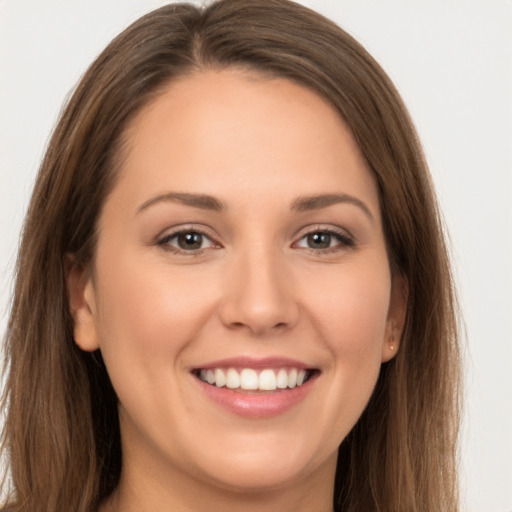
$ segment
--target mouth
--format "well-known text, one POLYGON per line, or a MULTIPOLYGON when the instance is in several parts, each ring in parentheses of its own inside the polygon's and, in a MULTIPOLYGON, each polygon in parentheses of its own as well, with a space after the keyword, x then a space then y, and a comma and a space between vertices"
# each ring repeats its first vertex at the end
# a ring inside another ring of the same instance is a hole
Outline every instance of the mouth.
POLYGON ((252 419, 271 418, 282 414, 306 401, 321 374, 320 369, 308 366, 302 362, 285 357, 277 357, 257 358, 242 356, 211 362, 191 369, 191 374, 198 385, 197 389, 214 404, 230 414, 252 419))
POLYGON ((234 367, 216 367, 212 368, 199 368, 194 370, 193 374, 203 382, 213 387, 220 388, 226 388, 236 392, 250 394, 270 393, 278 391, 283 391, 301 387, 320 372, 315 369, 310 369, 295 367, 267 368, 234 367))

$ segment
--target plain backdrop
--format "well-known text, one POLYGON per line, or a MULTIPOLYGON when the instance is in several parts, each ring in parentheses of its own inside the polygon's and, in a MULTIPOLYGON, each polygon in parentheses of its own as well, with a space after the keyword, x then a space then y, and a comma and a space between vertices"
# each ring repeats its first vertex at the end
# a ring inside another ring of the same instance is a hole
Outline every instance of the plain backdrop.
MULTIPOLYGON (((405 100, 418 127, 434 177, 451 240, 451 246, 467 333, 466 354, 466 407, 461 452, 462 495, 468 512, 512 512, 512 111, 512 0, 313 0, 301 2, 330 17, 361 41, 391 76, 405 100)), ((0 332, 4 333, 19 233, 38 165, 61 106, 81 74, 112 37, 140 15, 165 2, 155 0, 0 0, 0 332)))

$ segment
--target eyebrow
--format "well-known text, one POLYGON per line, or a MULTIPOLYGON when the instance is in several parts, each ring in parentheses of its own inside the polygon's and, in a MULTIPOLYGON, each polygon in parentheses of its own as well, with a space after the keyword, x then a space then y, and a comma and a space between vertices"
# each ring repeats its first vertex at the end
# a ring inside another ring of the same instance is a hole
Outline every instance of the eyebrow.
POLYGON ((359 208, 373 221, 374 218, 368 206, 361 200, 353 196, 342 193, 337 194, 324 194, 299 197, 292 204, 292 210, 301 212, 325 208, 335 204, 344 203, 351 204, 359 208))
MULTIPOLYGON (((356 197, 342 193, 337 194, 323 194, 308 196, 302 196, 293 201, 291 209, 295 211, 302 212, 325 208, 335 204, 346 203, 359 207, 371 220, 374 220, 372 213, 366 204, 356 197)), ((216 198, 210 195, 173 192, 168 192, 151 198, 142 204, 137 210, 137 214, 155 204, 162 202, 176 202, 197 208, 219 212, 225 209, 224 204, 216 198)))
POLYGON ((151 198, 145 202, 138 208, 136 213, 138 214, 142 211, 157 203, 164 202, 177 202, 189 206, 206 210, 219 211, 224 209, 223 203, 217 199, 211 196, 203 194, 180 193, 176 192, 168 192, 170 193, 161 194, 151 198))

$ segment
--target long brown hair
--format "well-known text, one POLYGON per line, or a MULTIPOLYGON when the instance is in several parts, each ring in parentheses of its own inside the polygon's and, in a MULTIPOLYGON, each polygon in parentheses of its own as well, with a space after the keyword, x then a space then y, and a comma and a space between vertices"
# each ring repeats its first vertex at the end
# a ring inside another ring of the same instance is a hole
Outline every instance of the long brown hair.
POLYGON ((383 365, 376 389, 364 413, 339 449, 334 501, 335 510, 350 512, 403 512, 420 511, 453 512, 457 510, 456 441, 459 418, 459 358, 454 292, 439 213, 423 154, 407 110, 386 74, 360 44, 331 21, 288 0, 220 0, 203 9, 184 4, 171 4, 145 15, 113 40, 87 71, 64 110, 50 142, 39 173, 24 226, 17 265, 15 290, 6 338, 8 376, 3 402, 8 411, 2 441, 9 464, 12 493, 9 511, 63 511, 92 512, 117 487, 122 461, 116 398, 99 353, 83 353, 73 341, 73 326, 66 293, 65 265, 68 254, 85 265, 94 253, 97 221, 107 195, 113 187, 123 154, 123 133, 132 117, 176 78, 205 68, 245 67, 272 77, 284 77, 309 88, 332 103, 351 130, 378 183, 384 229, 393 270, 407 277, 409 289, 406 323, 397 357, 383 365))

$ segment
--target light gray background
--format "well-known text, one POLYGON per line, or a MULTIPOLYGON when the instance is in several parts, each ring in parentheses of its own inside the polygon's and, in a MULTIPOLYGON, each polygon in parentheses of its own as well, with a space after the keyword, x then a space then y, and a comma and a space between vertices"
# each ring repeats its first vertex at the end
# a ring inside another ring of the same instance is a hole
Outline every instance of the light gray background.
MULTIPOLYGON (((436 183, 451 240, 455 268, 467 330, 467 395, 461 463, 464 501, 469 512, 512 512, 512 149, 512 2, 508 0, 310 0, 301 2, 329 16, 358 38, 386 69, 400 90, 418 127, 436 183)), ((141 14, 165 2, 157 0, 0 0, 0 332, 4 332, 18 236, 37 167, 64 99, 87 66, 115 34, 141 14)))

